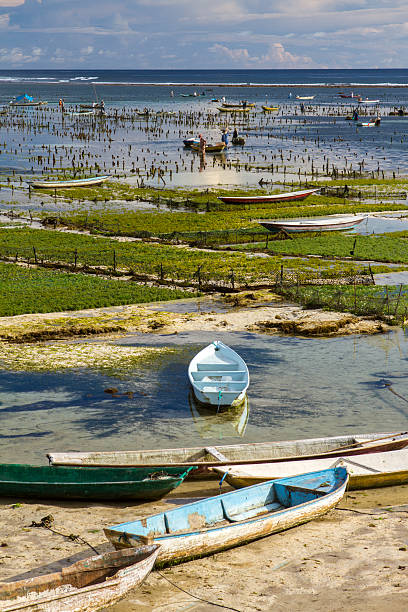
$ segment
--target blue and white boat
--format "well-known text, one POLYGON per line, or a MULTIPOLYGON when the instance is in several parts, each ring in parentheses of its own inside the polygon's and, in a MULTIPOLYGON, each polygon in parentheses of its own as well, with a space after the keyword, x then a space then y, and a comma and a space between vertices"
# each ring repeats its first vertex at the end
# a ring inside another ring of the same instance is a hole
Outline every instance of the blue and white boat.
POLYGON ((239 406, 244 401, 249 383, 249 373, 246 363, 235 351, 220 341, 214 341, 202 350, 191 360, 188 369, 188 375, 196 398, 199 402, 219 407, 226 406, 239 406))
POLYGON ((320 517, 335 506, 344 495, 348 482, 348 474, 344 466, 267 482, 180 506, 174 509, 137 520, 110 527, 104 530, 107 537, 116 549, 149 544, 161 544, 156 564, 161 566, 186 561, 193 558, 205 556, 259 539, 320 517))

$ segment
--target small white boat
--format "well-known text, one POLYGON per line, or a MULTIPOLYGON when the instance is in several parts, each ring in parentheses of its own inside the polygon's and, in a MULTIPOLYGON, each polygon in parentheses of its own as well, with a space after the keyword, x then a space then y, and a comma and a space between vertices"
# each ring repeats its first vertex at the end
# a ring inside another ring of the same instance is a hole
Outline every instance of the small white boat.
POLYGON ((271 480, 295 476, 305 472, 323 470, 341 466, 346 468, 349 474, 349 489, 363 489, 408 484, 408 449, 401 449, 392 451, 346 456, 335 458, 306 459, 293 462, 286 461, 270 463, 212 467, 213 471, 221 475, 233 488, 240 488, 250 486, 271 480))
POLYGON ((77 187, 92 186, 99 185, 106 181, 110 178, 107 174, 103 176, 99 176, 80 179, 70 180, 60 180, 38 181, 33 181, 28 184, 33 188, 60 188, 77 187))
POLYGON ((219 196, 218 199, 228 204, 251 204, 287 201, 300 200, 306 199, 307 197, 320 191, 320 188, 315 188, 313 189, 309 189, 298 191, 264 195, 242 196, 219 196))
POLYGON ((312 96, 298 96, 297 94, 296 99, 301 100, 313 100, 315 96, 314 95, 312 96))
POLYGON ((188 368, 188 375, 196 398, 199 402, 219 407, 224 406, 236 406, 241 404, 244 400, 249 383, 249 373, 245 361, 232 349, 219 341, 214 341, 198 353, 191 361, 188 368))
POLYGON ((337 231, 351 229, 362 222, 367 217, 363 216, 347 216, 342 217, 335 217, 316 220, 284 221, 259 221, 258 223, 270 231, 275 232, 282 231, 282 230, 288 233, 307 232, 328 231, 337 231))

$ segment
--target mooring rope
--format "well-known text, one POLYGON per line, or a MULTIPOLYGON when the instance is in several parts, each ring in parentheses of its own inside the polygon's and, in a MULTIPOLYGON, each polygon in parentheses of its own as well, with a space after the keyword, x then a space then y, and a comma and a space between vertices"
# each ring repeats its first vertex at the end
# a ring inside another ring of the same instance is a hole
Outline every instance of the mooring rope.
POLYGON ((48 515, 44 517, 38 522, 32 521, 30 527, 44 528, 47 529, 53 533, 64 537, 70 540, 75 542, 82 543, 90 547, 95 553, 99 555, 99 551, 83 538, 81 536, 73 534, 65 534, 56 530, 51 527, 54 522, 54 518, 52 515, 48 515))

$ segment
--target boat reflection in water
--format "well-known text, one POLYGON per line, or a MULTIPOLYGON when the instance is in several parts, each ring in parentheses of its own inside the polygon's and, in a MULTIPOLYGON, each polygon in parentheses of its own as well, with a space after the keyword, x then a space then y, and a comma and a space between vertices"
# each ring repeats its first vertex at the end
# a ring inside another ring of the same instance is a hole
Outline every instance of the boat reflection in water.
POLYGON ((249 415, 249 406, 248 397, 246 396, 241 404, 237 407, 228 407, 228 409, 222 408, 217 412, 215 407, 210 407, 197 401, 192 391, 189 392, 189 404, 195 426, 201 437, 205 438, 216 437, 221 438, 234 436, 238 435, 242 437, 245 432, 249 415))

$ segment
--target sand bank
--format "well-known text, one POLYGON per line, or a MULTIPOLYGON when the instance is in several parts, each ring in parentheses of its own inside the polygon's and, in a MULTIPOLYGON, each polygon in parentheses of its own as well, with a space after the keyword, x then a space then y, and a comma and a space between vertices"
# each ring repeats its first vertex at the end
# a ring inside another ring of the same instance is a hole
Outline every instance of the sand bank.
MULTIPOLYGON (((167 569, 151 575, 141 588, 133 592, 123 601, 109 609, 113 612, 180 612, 187 609, 202 612, 220 609, 197 600, 168 583, 162 575, 189 592, 208 601, 234 608, 243 612, 261 611, 298 612, 311 610, 324 612, 351 611, 387 611, 391 606, 394 612, 405 611, 408 598, 408 538, 406 528, 408 486, 349 493, 339 507, 357 509, 358 513, 336 509, 321 519, 232 550, 167 569), (390 504, 395 506, 392 511, 384 509, 390 504)), ((103 535, 102 527, 160 511, 203 495, 218 494, 216 483, 191 483, 187 482, 162 501, 137 505, 28 502, 21 500, 3 500, 0 509, 1 576, 3 580, 48 572, 95 553, 85 545, 52 533, 44 528, 29 527, 33 521, 39 522, 43 516, 52 515, 54 530, 79 535, 100 551, 110 548, 103 535)))

